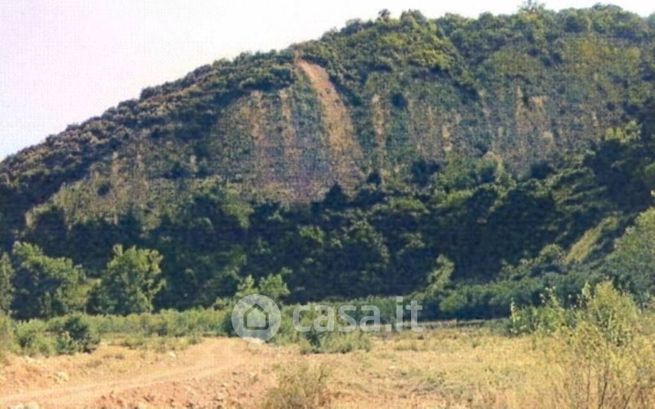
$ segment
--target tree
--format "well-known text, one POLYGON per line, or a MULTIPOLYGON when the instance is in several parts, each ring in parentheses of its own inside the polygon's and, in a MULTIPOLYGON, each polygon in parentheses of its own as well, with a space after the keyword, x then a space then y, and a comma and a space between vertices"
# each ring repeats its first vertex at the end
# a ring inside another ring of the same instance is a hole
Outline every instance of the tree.
POLYGON ((378 20, 381 21, 389 21, 391 18, 391 13, 388 9, 384 9, 378 12, 378 20))
POLYGON ((424 24, 428 21, 426 17, 418 10, 406 10, 401 13, 400 19, 402 22, 413 23, 424 24))
POLYGON ((250 274, 240 281, 235 296, 236 299, 240 299, 249 296, 258 294, 259 291, 256 285, 254 278, 250 274))
POLYGON ((522 5, 520 9, 522 11, 532 12, 543 11, 545 7, 544 4, 536 0, 525 0, 522 5))
POLYGON ((12 305, 12 309, 15 316, 20 319, 43 318, 49 318, 77 311, 81 311, 86 303, 84 280, 85 275, 79 266, 75 266, 70 259, 62 258, 53 258, 46 256, 39 247, 25 243, 18 243, 14 246, 13 255, 15 272, 13 282, 15 289, 15 294, 12 305))
POLYGON ((291 294, 285 282, 283 277, 291 273, 290 270, 285 268, 278 274, 273 274, 261 279, 259 283, 259 290, 260 294, 264 295, 276 301, 280 301, 291 294))
POLYGON ((14 288, 12 283, 14 275, 14 270, 9 256, 5 252, 0 258, 0 313, 4 313, 9 314, 14 293, 14 288))
POLYGON ((354 298, 361 297, 372 294, 382 294, 390 290, 389 280, 385 280, 385 273, 390 273, 388 268, 390 257, 383 235, 376 230, 368 221, 355 219, 331 238, 324 262, 328 267, 325 285, 321 288, 322 296, 342 296, 354 298))
POLYGON ((250 274, 241 280, 234 298, 238 300, 247 296, 254 295, 262 295, 268 297, 277 302, 288 296, 290 292, 284 280, 284 276, 289 275, 292 271, 284 267, 278 274, 271 274, 261 279, 256 283, 255 279, 250 274))
POLYGON ((117 314, 124 315, 135 313, 151 312, 154 308, 153 301, 155 297, 164 286, 165 282, 161 277, 160 264, 163 258, 156 250, 130 248, 126 250, 120 244, 113 248, 114 256, 108 264, 104 275, 94 295, 95 308, 100 312, 108 314, 117 314))
POLYGON ((228 297, 233 295, 238 284, 238 274, 246 260, 243 247, 250 225, 250 220, 253 209, 245 199, 241 198, 236 190, 207 180, 202 186, 193 189, 189 197, 161 220, 159 227, 150 233, 150 247, 158 249, 165 258, 164 269, 167 286, 157 298, 158 306, 168 308, 186 308, 200 306, 209 306, 219 297, 228 297))

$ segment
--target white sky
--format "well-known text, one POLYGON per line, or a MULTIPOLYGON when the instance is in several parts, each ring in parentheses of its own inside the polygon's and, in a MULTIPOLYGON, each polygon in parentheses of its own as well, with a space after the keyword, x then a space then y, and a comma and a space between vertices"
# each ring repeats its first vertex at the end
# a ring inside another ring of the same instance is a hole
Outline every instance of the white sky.
MULTIPOLYGON (((487 10, 500 15, 518 10, 521 0, 496 0, 492 2, 461 0, 454 2, 425 0, 129 0, 0 0, 0 158, 43 140, 47 135, 61 132, 68 124, 81 122, 126 99, 137 97, 142 88, 178 78, 197 67, 223 57, 233 57, 241 52, 284 48, 291 43, 316 38, 329 29, 343 26, 346 20, 353 18, 373 19, 379 10, 387 8, 396 16, 404 9, 419 9, 428 17, 437 17, 448 12, 474 17, 487 10)), ((655 7, 642 0, 616 0, 615 4, 645 16, 655 11, 655 7)), ((598 1, 570 0, 545 0, 547 8, 589 7, 598 1)))

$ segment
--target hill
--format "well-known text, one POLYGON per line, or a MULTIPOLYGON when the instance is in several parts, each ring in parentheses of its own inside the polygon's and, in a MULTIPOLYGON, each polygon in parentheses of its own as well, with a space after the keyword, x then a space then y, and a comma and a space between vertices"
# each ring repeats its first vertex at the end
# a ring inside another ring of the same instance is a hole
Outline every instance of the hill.
MULTIPOLYGON (((180 80, 144 90, 138 100, 130 100, 0 163, 0 241, 7 252, 16 240, 36 243, 50 255, 70 258, 86 267, 89 277, 100 277, 114 244, 136 245, 160 250, 168 286, 157 301, 160 307, 210 305, 219 297, 232 295, 245 276, 284 275, 295 300, 407 293, 428 285, 431 273, 453 263, 455 281, 468 284, 486 283, 515 273, 525 278, 569 271, 571 265, 600 261, 633 218, 651 205, 653 92, 655 84, 655 22, 609 5, 554 13, 537 7, 506 16, 483 15, 473 20, 451 15, 432 20, 410 10, 395 20, 383 11, 375 22, 350 21, 343 29, 278 52, 244 55, 199 68, 180 80)), ((466 314, 494 315, 506 312, 507 302, 493 312, 486 301, 466 314)), ((532 298, 546 283, 541 281, 525 293, 532 298)))

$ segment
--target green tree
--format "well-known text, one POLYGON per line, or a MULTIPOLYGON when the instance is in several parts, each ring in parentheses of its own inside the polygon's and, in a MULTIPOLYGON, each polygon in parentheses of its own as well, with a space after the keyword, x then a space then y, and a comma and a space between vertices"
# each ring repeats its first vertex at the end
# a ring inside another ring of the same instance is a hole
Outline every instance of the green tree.
POLYGON ((13 282, 15 289, 15 294, 12 306, 13 313, 19 319, 42 318, 48 318, 77 311, 81 311, 86 303, 86 296, 84 284, 84 274, 80 266, 75 266, 70 259, 62 258, 52 258, 45 255, 39 247, 25 243, 18 243, 14 246, 13 255, 15 272, 13 282))
POLYGON ((372 294, 382 294, 387 288, 387 282, 384 275, 389 273, 388 269, 390 256, 383 237, 368 221, 355 219, 336 234, 330 242, 324 261, 329 266, 328 275, 330 281, 325 283, 325 287, 329 289, 324 295, 329 296, 342 296, 354 298, 372 294))
POLYGON ((164 286, 165 282, 161 277, 161 271, 160 264, 163 258, 156 250, 130 248, 126 250, 120 244, 114 247, 114 256, 108 264, 104 275, 94 295, 95 308, 101 313, 126 315, 132 313, 150 312, 154 309, 153 301, 155 297, 164 286))
POLYGON ((521 6, 519 10, 527 12, 532 12, 543 11, 545 6, 544 5, 544 4, 536 0, 525 0, 521 6))
POLYGON ((391 17, 391 13, 388 9, 384 9, 378 12, 378 20, 387 22, 390 21, 391 17))
POLYGON ((238 281, 238 273, 246 260, 243 247, 253 210, 249 203, 240 197, 235 189, 207 180, 202 186, 193 189, 192 193, 179 207, 163 218, 158 228, 151 233, 152 240, 149 247, 158 249, 165 258, 165 278, 168 285, 157 298, 158 304, 167 308, 188 308, 198 306, 209 306, 219 297, 229 297, 234 294, 238 281))
POLYGON ((0 258, 0 313, 9 313, 14 293, 14 288, 12 283, 14 274, 14 270, 9 256, 5 253, 0 258))
POLYGON ((258 294, 259 291, 256 285, 254 278, 250 274, 240 281, 235 296, 236 299, 240 299, 248 296, 258 294))
POLYGON ((283 276, 291 273, 291 271, 287 269, 283 269, 283 271, 278 274, 273 274, 261 279, 259 283, 259 288, 260 294, 264 295, 276 301, 280 301, 291 294, 284 280, 283 276))
POLYGON ((277 274, 272 274, 260 279, 257 283, 251 275, 247 276, 240 281, 235 297, 237 300, 247 296, 258 294, 259 295, 263 295, 272 299, 277 302, 288 296, 290 292, 284 280, 284 276, 288 275, 292 272, 287 268, 283 268, 281 272, 277 274))

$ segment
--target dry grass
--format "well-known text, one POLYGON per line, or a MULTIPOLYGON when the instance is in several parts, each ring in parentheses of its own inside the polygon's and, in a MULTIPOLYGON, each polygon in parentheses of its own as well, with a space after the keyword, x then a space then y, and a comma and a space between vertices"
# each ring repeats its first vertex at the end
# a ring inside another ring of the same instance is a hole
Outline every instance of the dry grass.
POLYGON ((571 340, 556 336, 532 336, 510 337, 488 328, 453 328, 434 330, 418 334, 410 332, 375 338, 371 351, 358 351, 343 355, 311 355, 299 357, 296 363, 287 363, 287 369, 301 365, 327 365, 333 369, 328 386, 335 392, 334 407, 343 409, 366 408, 443 408, 502 409, 544 408, 553 409, 589 408, 619 409, 648 409, 654 407, 652 384, 655 364, 652 340, 646 336, 637 337, 629 348, 620 351, 597 348, 592 334, 582 328, 577 335, 581 342, 572 347, 571 340))
POLYGON ((453 329, 436 330, 423 333, 403 333, 384 338, 375 338, 371 352, 358 351, 347 355, 329 356, 309 356, 305 358, 330 365, 334 370, 330 385, 339 392, 335 400, 335 408, 468 408, 519 407, 518 395, 524 395, 527 389, 541 381, 542 367, 541 356, 530 338, 509 338, 487 329, 453 329))
POLYGON ((281 370, 278 376, 278 382, 277 386, 269 390, 264 398, 262 406, 263 409, 327 409, 332 407, 333 395, 327 385, 330 373, 326 365, 311 366, 304 363, 293 367, 281 370))
MULTIPOLYGON (((483 409, 564 408, 644 409, 653 407, 651 382, 655 360, 652 337, 640 333, 631 339, 630 347, 609 350, 597 348, 593 329, 581 327, 579 332, 562 336, 529 336, 511 337, 491 328, 441 328, 418 333, 408 332, 371 337, 371 350, 357 350, 341 354, 302 354, 300 346, 251 345, 239 340, 223 339, 208 339, 197 345, 189 346, 174 359, 136 341, 136 351, 116 346, 121 340, 104 346, 96 354, 43 359, 43 365, 52 373, 64 371, 72 375, 71 382, 77 382, 76 374, 91 373, 97 380, 112 376, 127 377, 137 362, 147 376, 162 371, 178 371, 196 361, 208 371, 218 364, 229 365, 214 382, 212 377, 197 381, 198 370, 190 370, 174 377, 174 382, 183 383, 198 392, 176 397, 192 402, 209 400, 205 394, 213 391, 234 403, 233 407, 277 409, 312 408, 356 409, 458 408, 483 409), (621 405, 627 395, 631 397, 628 405, 621 405), (570 336, 577 336, 577 341, 572 344, 570 336)), ((26 363, 16 358, 6 377, 13 382, 24 382, 19 374, 26 363)), ((150 385, 142 393, 171 393, 182 393, 174 387, 150 385)), ((655 325, 647 315, 641 322, 652 331, 655 325)), ((44 381, 34 379, 35 386, 44 381)))

